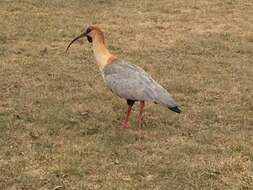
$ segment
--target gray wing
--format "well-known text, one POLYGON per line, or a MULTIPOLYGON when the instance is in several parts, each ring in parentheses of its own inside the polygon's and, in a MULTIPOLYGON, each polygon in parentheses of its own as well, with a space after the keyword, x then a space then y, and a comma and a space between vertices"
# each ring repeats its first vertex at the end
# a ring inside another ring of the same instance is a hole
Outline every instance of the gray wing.
POLYGON ((113 93, 123 98, 131 100, 146 101, 151 101, 162 104, 167 107, 174 107, 178 105, 168 92, 160 85, 147 73, 141 68, 135 65, 129 64, 123 61, 118 62, 118 60, 113 63, 106 65, 103 71, 103 75, 107 86, 111 89, 113 93))

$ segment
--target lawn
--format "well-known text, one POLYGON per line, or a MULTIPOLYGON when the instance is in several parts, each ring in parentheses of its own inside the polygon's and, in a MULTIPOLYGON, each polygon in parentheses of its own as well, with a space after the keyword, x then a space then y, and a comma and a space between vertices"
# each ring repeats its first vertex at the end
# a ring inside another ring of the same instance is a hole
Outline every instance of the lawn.
POLYGON ((0 169, 0 190, 66 190, 123 189, 163 190, 174 189, 253 189, 253 4, 252 0, 142 0, 138 1, 128 0, 123 1, 109 0, 0 0, 0 169), (137 128, 136 118, 139 110, 138 104, 135 105, 129 129, 121 129, 120 125, 127 108, 125 100, 116 97, 106 88, 93 56, 91 45, 85 39, 73 44, 69 52, 65 53, 66 45, 90 24, 94 24, 102 28, 105 33, 107 44, 111 51, 119 57, 142 67, 170 92, 181 106, 182 114, 176 114, 161 106, 150 103, 146 105, 144 123, 142 129, 137 128))

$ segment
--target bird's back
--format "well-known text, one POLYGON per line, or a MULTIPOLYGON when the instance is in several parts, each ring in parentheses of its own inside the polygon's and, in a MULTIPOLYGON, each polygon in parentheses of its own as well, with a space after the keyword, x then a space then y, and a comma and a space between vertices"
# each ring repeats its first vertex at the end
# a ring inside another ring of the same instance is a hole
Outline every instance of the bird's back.
POLYGON ((129 100, 144 101, 152 101, 163 105, 170 108, 178 106, 177 104, 170 94, 147 73, 141 68, 135 65, 124 62, 126 61, 116 59, 112 63, 105 66, 103 70, 103 76, 107 86, 112 90, 112 92, 121 97, 129 100))

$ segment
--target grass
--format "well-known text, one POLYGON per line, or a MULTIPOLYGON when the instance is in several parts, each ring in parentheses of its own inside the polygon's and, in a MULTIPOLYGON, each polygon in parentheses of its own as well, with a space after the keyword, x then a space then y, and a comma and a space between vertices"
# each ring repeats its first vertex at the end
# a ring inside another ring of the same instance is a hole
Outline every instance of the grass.
POLYGON ((92 1, 71 0, 45 1, 34 0, 12 1, 2 0, 0 4, 0 44, 0 189, 13 190, 39 189, 43 190, 64 189, 68 190, 81 189, 221 189, 253 189, 253 99, 252 94, 253 78, 253 25, 252 2, 248 0, 233 0, 215 1, 201 0, 191 1, 187 0, 131 1, 98 0, 92 1), (142 67, 170 91, 182 107, 183 114, 177 115, 158 105, 148 104, 145 110, 145 121, 142 130, 136 130, 137 105, 132 117, 130 130, 118 128, 127 105, 125 101, 113 96, 105 86, 95 63, 90 45, 85 40, 72 46, 68 55, 64 53, 67 44, 84 29, 85 24, 98 24, 105 31, 109 47, 117 55, 142 67))

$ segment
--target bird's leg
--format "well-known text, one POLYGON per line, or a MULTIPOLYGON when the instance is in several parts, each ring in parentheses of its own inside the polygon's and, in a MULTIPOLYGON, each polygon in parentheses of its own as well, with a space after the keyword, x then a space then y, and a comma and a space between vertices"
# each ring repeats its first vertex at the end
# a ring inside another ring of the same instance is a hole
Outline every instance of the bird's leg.
POLYGON ((128 128, 129 127, 128 124, 129 118, 132 110, 132 106, 130 104, 128 107, 128 110, 125 118, 122 125, 123 128, 128 128))
POLYGON ((135 101, 131 100, 127 100, 128 108, 128 110, 125 118, 122 124, 123 129, 124 128, 128 128, 128 123, 129 119, 132 109, 132 107, 135 101))
POLYGON ((140 101, 140 111, 138 117, 138 126, 140 129, 144 116, 143 115, 145 103, 145 101, 140 101))

